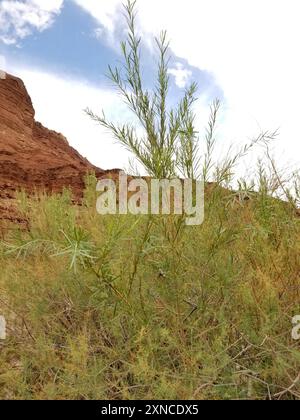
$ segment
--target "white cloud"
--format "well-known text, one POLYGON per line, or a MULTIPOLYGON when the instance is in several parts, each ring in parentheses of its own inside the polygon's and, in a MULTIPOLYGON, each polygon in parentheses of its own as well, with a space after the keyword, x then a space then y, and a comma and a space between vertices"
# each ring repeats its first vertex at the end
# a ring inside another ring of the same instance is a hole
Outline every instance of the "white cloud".
POLYGON ((188 82, 192 75, 192 72, 189 70, 184 68, 182 64, 180 63, 176 63, 175 66, 175 68, 170 68, 168 71, 168 73, 174 76, 176 85, 180 88, 184 88, 187 86, 188 82))
POLYGON ((76 4, 92 15, 101 25, 106 31, 110 32, 114 32, 118 21, 116 13, 116 10, 121 4, 120 0, 102 0, 100 3, 99 0, 73 0, 76 4))
POLYGON ((4 71, 6 70, 6 57, 4 55, 0 55, 0 69, 4 71))
MULTIPOLYGON (((185 0, 184 5, 181 0, 139 0, 137 4, 139 12, 139 27, 143 28, 144 40, 150 45, 149 38, 159 33, 161 29, 167 29, 173 51, 176 56, 186 59, 189 65, 211 72, 224 94, 226 105, 226 114, 221 134, 231 139, 244 140, 261 130, 280 128, 280 140, 278 144, 279 149, 284 150, 286 158, 299 159, 300 146, 298 130, 298 99, 300 95, 300 60, 297 53, 300 36, 300 27, 298 21, 300 6, 299 0, 185 0)), ((122 2, 115 0, 74 0, 99 21, 102 27, 113 36, 121 18, 117 11, 122 2)))
POLYGON ((106 43, 108 46, 116 51, 119 51, 119 44, 118 35, 126 26, 123 14, 124 10, 123 5, 124 1, 116 0, 100 0, 72 0, 75 3, 94 18, 98 25, 93 35, 101 41, 106 43))
POLYGON ((56 16, 60 13, 64 0, 27 0, 23 1, 15 0, 3 0, 0 4, 0 40, 8 45, 15 44, 20 40, 30 35, 34 30, 43 31, 51 26, 56 16))
POLYGON ((131 116, 115 91, 96 87, 82 80, 71 79, 64 75, 56 75, 48 73, 40 69, 33 69, 15 64, 9 63, 8 71, 22 78, 32 99, 36 114, 36 119, 50 129, 60 132, 67 137, 70 144, 95 165, 104 169, 123 168, 127 165, 129 154, 123 149, 112 141, 111 135, 90 119, 83 111, 87 107, 100 114, 104 108, 107 116, 116 122, 125 122, 131 120, 131 116))

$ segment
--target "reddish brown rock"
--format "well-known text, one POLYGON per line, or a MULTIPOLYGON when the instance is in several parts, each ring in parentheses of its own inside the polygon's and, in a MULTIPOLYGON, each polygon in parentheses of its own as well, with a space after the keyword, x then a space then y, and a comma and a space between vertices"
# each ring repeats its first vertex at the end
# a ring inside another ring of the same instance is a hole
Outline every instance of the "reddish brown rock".
POLYGON ((7 74, 5 78, 0 78, 0 199, 12 198, 17 189, 23 188, 30 192, 36 189, 45 189, 50 192, 60 192, 65 187, 70 187, 74 194, 74 199, 80 199, 84 185, 84 177, 87 172, 94 171, 97 176, 103 176, 105 171, 95 167, 70 146, 64 136, 44 127, 34 119, 35 112, 29 95, 22 80, 7 74))

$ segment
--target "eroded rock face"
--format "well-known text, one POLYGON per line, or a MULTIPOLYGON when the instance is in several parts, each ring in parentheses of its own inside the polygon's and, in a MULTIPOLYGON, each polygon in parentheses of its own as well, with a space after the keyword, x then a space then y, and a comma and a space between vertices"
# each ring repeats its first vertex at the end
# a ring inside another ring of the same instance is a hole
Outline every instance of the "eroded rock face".
POLYGON ((94 166, 84 158, 74 149, 70 146, 64 136, 46 128, 34 119, 35 114, 30 97, 22 80, 7 74, 0 78, 0 200, 12 198, 16 190, 23 188, 30 192, 36 189, 45 189, 50 192, 60 192, 65 187, 71 187, 75 199, 80 199, 83 190, 85 174, 90 171, 95 171, 97 176, 101 177, 106 172, 94 166))

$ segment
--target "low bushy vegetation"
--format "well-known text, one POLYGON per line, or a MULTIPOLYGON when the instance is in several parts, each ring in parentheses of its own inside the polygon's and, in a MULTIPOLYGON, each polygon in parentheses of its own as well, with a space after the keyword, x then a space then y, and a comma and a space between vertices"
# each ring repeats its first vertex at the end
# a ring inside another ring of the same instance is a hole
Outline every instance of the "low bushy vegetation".
POLYGON ((292 317, 300 313, 299 296, 300 221, 292 207, 284 202, 266 197, 262 191, 247 201, 237 201, 238 196, 213 184, 206 189, 206 219, 202 227, 186 227, 179 216, 98 216, 95 209, 95 179, 90 176, 83 206, 74 207, 67 191, 63 195, 28 199, 24 194, 19 196, 19 209, 31 222, 30 231, 8 231, 1 245, 0 308, 7 321, 8 338, 0 343, 0 398, 43 399, 170 399, 238 399, 299 398, 300 392, 298 378, 300 363, 299 342, 291 339, 292 317))

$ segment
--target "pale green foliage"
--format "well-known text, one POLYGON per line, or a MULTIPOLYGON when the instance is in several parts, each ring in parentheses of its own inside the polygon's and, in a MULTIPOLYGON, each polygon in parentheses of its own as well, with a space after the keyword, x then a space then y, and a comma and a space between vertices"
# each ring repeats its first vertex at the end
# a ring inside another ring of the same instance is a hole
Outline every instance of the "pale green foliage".
POLYGON ((30 232, 7 231, 4 240, 0 245, 0 313, 6 317, 8 329, 7 340, 0 343, 0 398, 41 399, 191 399, 299 399, 300 393, 299 382, 293 383, 299 372, 300 361, 297 341, 291 339, 292 317, 300 312, 299 265, 300 224, 291 205, 269 197, 265 192, 264 181, 259 193, 251 192, 251 184, 241 181, 239 195, 214 185, 207 193, 204 225, 183 230, 182 220, 173 216, 164 217, 100 216, 95 212, 94 177, 89 177, 84 206, 75 207, 67 203, 66 196, 41 197, 20 203, 23 215, 30 218, 30 232), (49 222, 53 218, 58 223, 49 230, 49 222))
POLYGON ((169 110, 167 100, 169 85, 168 65, 169 61, 169 45, 166 32, 162 32, 156 42, 159 54, 159 58, 156 88, 151 92, 144 88, 140 61, 141 49, 141 40, 136 33, 135 22, 135 2, 128 1, 125 7, 128 30, 127 40, 121 44, 124 61, 123 69, 109 67, 109 76, 117 88, 124 100, 136 117, 145 134, 141 136, 138 133, 138 128, 130 124, 117 125, 107 119, 105 115, 99 116, 87 108, 87 114, 111 132, 115 139, 128 149, 143 166, 151 176, 158 178, 169 178, 179 173, 185 177, 193 178, 197 175, 199 167, 198 156, 198 139, 194 124, 193 105, 196 99, 195 95, 197 88, 196 84, 192 83, 185 93, 177 108, 169 110))
POLYGON ((108 130, 116 141, 126 148, 143 167, 149 175, 159 179, 177 176, 194 179, 202 178, 204 182, 213 181, 220 185, 225 184, 229 185, 232 180, 235 167, 239 161, 243 158, 257 145, 266 144, 275 138, 277 133, 263 132, 234 153, 230 147, 224 158, 218 162, 214 160, 214 153, 217 145, 216 132, 217 120, 220 109, 220 100, 215 100, 212 105, 204 142, 205 152, 195 126, 195 120, 194 105, 196 100, 197 84, 193 83, 187 88, 179 104, 173 109, 168 106, 169 80, 169 45, 166 32, 162 32, 156 43, 159 56, 156 85, 153 90, 149 90, 144 87, 141 63, 142 48, 141 39, 137 34, 135 21, 136 13, 136 1, 128 0, 125 6, 128 33, 126 41, 121 43, 121 47, 123 58, 123 65, 122 69, 109 67, 109 77, 123 99, 138 121, 137 125, 130 123, 119 125, 109 120, 103 112, 101 117, 88 108, 85 112, 95 121, 108 130))

